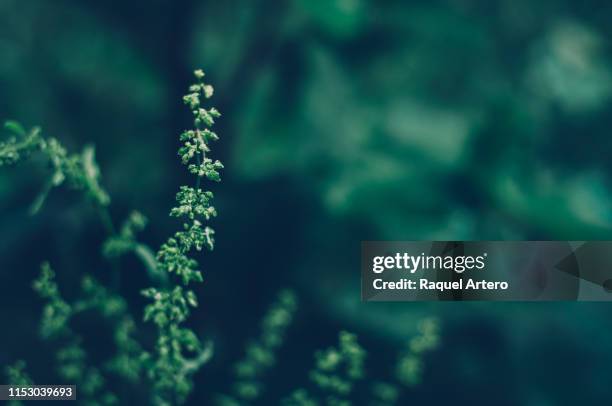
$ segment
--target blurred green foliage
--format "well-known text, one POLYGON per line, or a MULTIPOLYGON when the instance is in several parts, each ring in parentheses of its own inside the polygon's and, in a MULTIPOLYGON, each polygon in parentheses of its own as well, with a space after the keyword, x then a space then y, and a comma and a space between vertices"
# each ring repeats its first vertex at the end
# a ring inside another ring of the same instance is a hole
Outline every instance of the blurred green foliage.
MULTIPOLYGON (((359 333, 374 354, 373 373, 392 370, 389 349, 408 341, 416 320, 431 313, 444 318, 448 344, 411 397, 415 402, 451 400, 476 404, 595 404, 608 400, 607 374, 612 357, 608 311, 605 304, 363 304, 359 302, 359 244, 360 240, 459 239, 609 239, 612 224, 610 139, 612 80, 610 53, 612 3, 598 1, 462 0, 408 1, 322 0, 197 2, 193 0, 135 2, 0 0, 0 119, 13 118, 28 125, 42 124, 46 133, 62 138, 70 151, 92 141, 105 188, 113 198, 112 218, 120 220, 136 207, 151 220, 145 242, 157 246, 173 227, 167 216, 175 185, 186 176, 168 153, 177 149, 177 132, 188 120, 178 103, 194 66, 204 66, 219 95, 218 131, 227 137, 219 156, 228 169, 223 190, 216 196, 226 215, 214 221, 223 232, 214 255, 203 263, 207 276, 200 314, 194 315, 194 330, 218 338, 217 357, 196 379, 195 402, 209 400, 210 388, 223 391, 231 380, 224 367, 240 358, 243 338, 255 335, 257 318, 280 286, 292 286, 303 299, 304 315, 296 321, 298 332, 286 338, 293 353, 305 354, 287 361, 280 353, 270 400, 290 392, 296 373, 311 368, 313 351, 333 341, 341 325, 359 333), (431 393, 443 385, 448 390, 432 399, 431 393)), ((46 209, 33 218, 22 208, 33 200, 47 175, 37 165, 0 174, 0 316, 16 323, 1 339, 0 364, 7 364, 39 347, 34 336, 40 305, 28 290, 40 262, 47 257, 64 273, 61 283, 70 292, 84 269, 103 280, 108 276, 98 248, 103 237, 92 212, 73 195, 50 194, 46 209)), ((131 307, 138 308, 140 298, 128 294, 143 286, 146 276, 135 272, 123 274, 119 284, 131 307)), ((43 361, 55 350, 51 347, 33 351, 42 361, 29 365, 38 378, 49 376, 43 361)), ((98 324, 83 322, 93 333, 89 340, 104 350, 98 324)))

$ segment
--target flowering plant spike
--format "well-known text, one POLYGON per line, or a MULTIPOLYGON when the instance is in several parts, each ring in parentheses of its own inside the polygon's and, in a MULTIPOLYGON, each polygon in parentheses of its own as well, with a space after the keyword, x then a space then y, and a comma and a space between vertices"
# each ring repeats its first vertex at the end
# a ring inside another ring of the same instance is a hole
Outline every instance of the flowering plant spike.
POLYGON ((171 209, 170 216, 183 219, 182 230, 178 231, 163 244, 156 255, 157 269, 175 275, 176 283, 171 280, 162 287, 145 289, 141 294, 153 301, 145 307, 144 319, 153 323, 158 331, 156 346, 153 354, 145 353, 147 368, 156 393, 155 403, 166 405, 184 401, 192 386, 190 375, 211 357, 211 346, 203 346, 194 332, 183 325, 191 310, 198 305, 195 293, 188 287, 191 283, 204 281, 197 262, 191 255, 195 251, 214 249, 214 230, 204 224, 218 213, 212 205, 213 193, 200 188, 203 179, 219 182, 222 163, 207 156, 211 152, 210 143, 220 138, 211 129, 215 120, 221 115, 216 109, 203 107, 203 101, 213 96, 213 87, 203 82, 204 74, 202 70, 195 70, 196 82, 189 87, 189 93, 182 98, 194 115, 193 128, 185 131, 180 136, 181 146, 178 152, 182 162, 196 178, 195 186, 181 186, 176 196, 177 206, 171 209))

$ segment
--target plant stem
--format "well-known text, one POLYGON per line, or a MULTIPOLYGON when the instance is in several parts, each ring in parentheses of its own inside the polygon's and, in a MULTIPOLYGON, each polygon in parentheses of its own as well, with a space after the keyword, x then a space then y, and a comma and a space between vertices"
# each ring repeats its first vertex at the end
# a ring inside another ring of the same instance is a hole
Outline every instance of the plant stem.
POLYGON ((99 214, 102 224, 105 228, 107 232, 111 237, 116 235, 116 230, 114 225, 112 221, 112 218, 109 211, 107 207, 97 204, 97 210, 99 214))
POLYGON ((157 267, 157 262, 154 254, 152 250, 146 245, 142 243, 137 243, 134 248, 134 253, 141 261, 145 267, 149 276, 153 281, 158 283, 162 286, 167 286, 169 281, 166 272, 160 272, 157 267))
MULTIPOLYGON (((200 188, 201 177, 198 175, 196 175, 196 190, 199 190, 200 188)), ((201 159, 199 154, 196 154, 198 168, 200 167, 201 163, 201 159)), ((199 130, 200 129, 196 130, 199 131, 199 130)))

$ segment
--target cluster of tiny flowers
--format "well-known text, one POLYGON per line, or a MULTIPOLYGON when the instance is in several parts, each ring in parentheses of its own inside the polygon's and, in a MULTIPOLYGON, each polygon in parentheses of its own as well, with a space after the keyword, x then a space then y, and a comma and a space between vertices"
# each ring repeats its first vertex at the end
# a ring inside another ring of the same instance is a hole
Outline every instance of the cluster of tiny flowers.
MULTIPOLYGON (((351 404, 349 398, 355 384, 364 377, 364 364, 366 352, 357 341, 356 335, 342 330, 339 334, 339 346, 315 353, 315 367, 310 373, 310 378, 319 391, 326 394, 326 404, 336 406, 347 406, 351 404)), ((306 389, 298 389, 282 402, 286 405, 299 406, 313 406, 319 404, 306 389)))
POLYGON ((203 217, 207 220, 217 215, 215 208, 210 205, 213 196, 212 192, 185 186, 181 186, 180 190, 176 197, 178 206, 172 209, 170 215, 174 217, 185 217, 191 220, 195 220, 198 217, 203 217))
POLYGON ((26 159, 32 153, 41 149, 45 143, 40 133, 40 128, 35 128, 28 132, 19 123, 12 121, 7 121, 4 126, 11 135, 9 139, 0 143, 0 166, 7 166, 16 164, 22 160, 26 159))
POLYGON ((153 301, 145 307, 144 320, 153 322, 158 330, 158 335, 155 353, 143 356, 149 365, 148 371, 156 393, 155 402, 159 404, 170 404, 183 401, 191 390, 191 381, 189 375, 197 369, 199 362, 203 362, 209 357, 202 355, 207 351, 200 343, 196 335, 190 330, 180 326, 188 317, 191 309, 197 306, 195 293, 186 286, 193 282, 202 282, 203 278, 197 262, 191 255, 193 251, 210 250, 214 249, 214 230, 203 223, 218 215, 212 204, 213 194, 200 188, 201 178, 217 182, 221 180, 219 170, 223 168, 221 162, 210 159, 207 155, 210 151, 210 142, 218 140, 219 136, 210 129, 220 114, 215 108, 206 109, 202 105, 202 101, 213 96, 213 87, 203 82, 204 74, 201 70, 194 71, 196 83, 189 87, 189 93, 182 99, 192 112, 194 117, 194 128, 183 132, 180 137, 182 144, 178 152, 183 164, 187 165, 189 172, 197 176, 196 187, 182 186, 176 196, 177 206, 171 209, 170 215, 184 220, 182 230, 177 232, 162 245, 156 256, 156 271, 176 275, 182 285, 171 286, 167 283, 159 288, 150 288, 143 291, 143 295, 153 301), (194 357, 188 358, 185 353, 195 353, 194 357))
POLYGON ((42 318, 40 328, 41 335, 45 338, 59 336, 66 333, 68 321, 73 312, 72 307, 64 300, 60 294, 57 283, 55 281, 55 274, 48 263, 43 263, 39 277, 33 283, 33 289, 38 293, 40 297, 46 300, 46 304, 43 308, 42 318))
MULTIPOLYGON (((163 244, 157 255, 159 269, 168 272, 177 274, 185 286, 192 281, 202 282, 202 276, 197 267, 197 262, 187 255, 194 249, 200 252, 204 247, 210 250, 214 249, 214 230, 207 226, 203 226, 203 222, 215 217, 217 213, 211 203, 213 196, 212 192, 203 190, 197 187, 182 186, 176 196, 177 206, 171 210, 170 215, 174 217, 184 218, 183 230, 176 233, 163 244)), ((179 138, 184 144, 179 150, 179 154, 184 164, 188 166, 189 171, 197 175, 199 184, 199 178, 204 177, 214 181, 220 181, 219 170, 224 166, 218 161, 213 161, 205 156, 210 150, 209 143, 219 138, 210 128, 214 123, 214 118, 219 117, 220 113, 215 108, 207 109, 203 108, 201 104, 202 99, 211 97, 213 93, 212 87, 202 81, 204 74, 198 69, 195 73, 197 83, 190 86, 189 93, 183 99, 192 111, 194 115, 194 129, 184 131, 179 138)))
POLYGON ((405 352, 399 358, 396 371, 397 378, 404 386, 413 386, 420 383, 422 374, 423 364, 423 358, 424 354, 437 348, 439 344, 439 322, 434 318, 427 318, 420 321, 417 327, 418 333, 415 337, 411 339, 405 352))
POLYGON ((264 378, 265 373, 274 367, 276 360, 276 353, 283 343, 287 329, 292 323, 297 307, 297 298, 291 290, 282 290, 279 294, 277 299, 269 309, 262 320, 260 336, 255 340, 247 345, 245 356, 235 365, 234 371, 236 380, 232 388, 233 395, 218 395, 216 401, 217 406, 239 406, 243 404, 251 404, 257 400, 265 389, 264 378))
POLYGON ((393 382, 386 382, 380 381, 372 383, 373 406, 390 406, 398 404, 403 389, 413 387, 421 382, 422 377, 425 354, 437 348, 440 340, 439 323, 437 319, 429 317, 418 322, 417 329, 417 335, 412 338, 408 343, 407 348, 402 352, 398 358, 393 382))
POLYGON ((27 132, 19 123, 10 121, 5 123, 5 128, 10 134, 9 140, 0 143, 0 167, 17 164, 29 157, 32 153, 40 151, 47 159, 52 170, 51 175, 45 187, 32 205, 31 212, 35 213, 40 209, 51 189, 66 184, 69 188, 83 191, 88 198, 98 205, 104 207, 110 203, 110 198, 99 182, 100 176, 99 168, 95 160, 95 149, 90 146, 85 147, 80 154, 68 154, 66 150, 56 138, 43 138, 40 128, 36 127, 27 132))
MULTIPOLYGON (((85 276, 82 282, 84 297, 76 301, 73 305, 69 305, 61 296, 55 277, 55 273, 48 263, 43 263, 39 277, 33 282, 33 289, 47 302, 43 309, 43 314, 41 324, 41 335, 45 338, 52 338, 61 344, 56 353, 57 371, 61 378, 78 386, 82 397, 86 404, 99 405, 114 405, 118 403, 116 395, 105 389, 105 379, 102 373, 98 368, 88 365, 88 357, 82 346, 82 338, 72 330, 69 325, 70 318, 80 312, 91 309, 99 311, 103 316, 111 318, 126 314, 127 305, 122 298, 112 295, 91 277, 85 276)), ((121 350, 119 356, 127 356, 121 350)))
POLYGON ((339 348, 332 348, 316 353, 316 368, 311 373, 311 378, 320 389, 328 390, 342 396, 348 395, 352 391, 353 382, 362 378, 364 374, 363 364, 365 356, 365 352, 362 347, 358 344, 356 336, 352 334, 344 331, 339 334, 339 348))
POLYGON ((109 258, 113 258, 118 257, 128 252, 135 250, 138 244, 136 238, 136 234, 141 231, 144 230, 148 222, 147 218, 138 211, 132 211, 123 224, 118 234, 112 236, 105 241, 102 251, 105 256, 109 258))
MULTIPOLYGON (((82 297, 70 304, 62 298, 53 271, 48 263, 44 263, 39 277, 34 281, 33 288, 45 302, 40 325, 40 332, 43 338, 55 340, 61 344, 56 357, 58 374, 66 381, 77 383, 86 404, 112 405, 118 402, 114 394, 104 389, 105 380, 102 372, 111 372, 134 381, 140 373, 142 352, 140 345, 135 339, 135 323, 127 309, 127 304, 123 298, 105 288, 88 275, 84 277, 81 285, 82 297), (112 322, 117 352, 102 369, 89 366, 86 353, 81 344, 81 337, 68 326, 72 317, 87 310, 93 310, 112 322)), ((95 159, 95 149, 91 146, 86 146, 81 153, 69 153, 57 139, 43 136, 38 126, 27 131, 18 123, 10 121, 4 124, 10 138, 0 144, 0 166, 14 165, 23 162, 33 153, 39 153, 45 160, 51 172, 45 186, 31 206, 31 214, 38 213, 51 189, 61 186, 80 191, 95 205, 108 231, 111 235, 103 251, 109 258, 133 250, 146 262, 147 252, 143 245, 137 243, 134 237, 146 224, 146 219, 137 212, 131 214, 119 234, 115 234, 107 207, 110 203, 110 198, 100 184, 100 171, 95 159)))
MULTIPOLYGON (((19 386, 29 386, 33 385, 33 381, 27 373, 26 370, 26 363, 22 360, 17 360, 14 364, 6 366, 4 369, 4 373, 6 377, 6 381, 8 385, 19 386)), ((9 406, 23 406, 23 402, 16 400, 9 400, 6 404, 9 406)))

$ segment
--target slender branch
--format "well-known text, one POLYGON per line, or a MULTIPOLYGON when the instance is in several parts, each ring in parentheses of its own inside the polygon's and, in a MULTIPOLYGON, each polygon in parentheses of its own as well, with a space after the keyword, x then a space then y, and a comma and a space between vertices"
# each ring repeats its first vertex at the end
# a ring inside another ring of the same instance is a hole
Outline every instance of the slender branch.
POLYGON ((160 271, 157 266, 157 262, 154 254, 150 247, 145 244, 141 243, 136 243, 133 251, 140 260, 145 267, 150 278, 155 282, 162 286, 167 286, 169 281, 167 273, 160 271))

